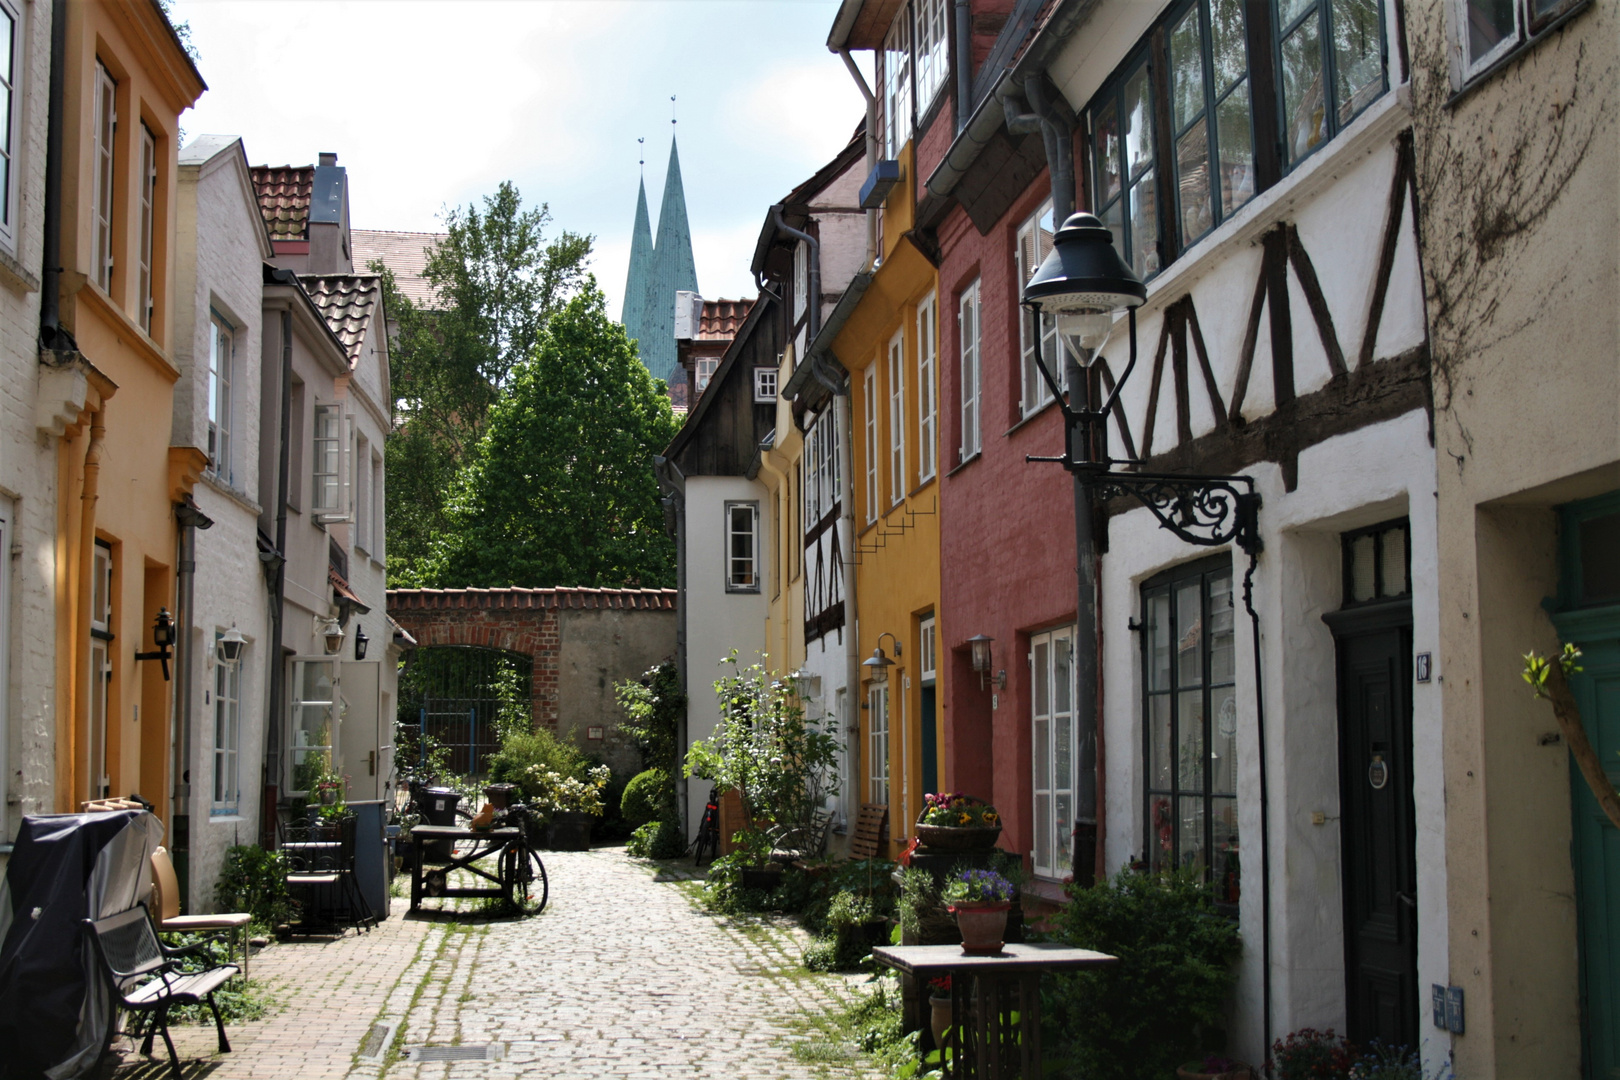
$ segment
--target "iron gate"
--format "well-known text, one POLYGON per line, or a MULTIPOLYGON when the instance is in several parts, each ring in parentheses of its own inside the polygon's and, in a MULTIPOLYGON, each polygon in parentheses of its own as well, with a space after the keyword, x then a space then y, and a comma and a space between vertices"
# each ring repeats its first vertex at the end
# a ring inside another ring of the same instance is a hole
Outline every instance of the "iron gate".
MULTIPOLYGON (((488 756, 499 749, 497 721, 504 710, 528 723, 532 713, 532 656, 498 649, 466 646, 436 646, 417 649, 401 676, 398 722, 450 750, 448 768, 459 775, 482 776, 487 770, 488 756)), ((418 738, 417 745, 425 748, 427 740, 418 738)))

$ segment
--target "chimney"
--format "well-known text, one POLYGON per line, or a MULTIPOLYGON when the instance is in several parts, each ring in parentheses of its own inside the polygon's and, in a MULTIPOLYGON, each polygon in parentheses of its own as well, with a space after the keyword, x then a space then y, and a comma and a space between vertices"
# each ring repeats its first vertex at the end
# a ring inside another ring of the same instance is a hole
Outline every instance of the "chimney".
POLYGON ((335 166, 337 163, 337 154, 334 152, 321 152, 318 156, 318 165, 323 166, 335 166))

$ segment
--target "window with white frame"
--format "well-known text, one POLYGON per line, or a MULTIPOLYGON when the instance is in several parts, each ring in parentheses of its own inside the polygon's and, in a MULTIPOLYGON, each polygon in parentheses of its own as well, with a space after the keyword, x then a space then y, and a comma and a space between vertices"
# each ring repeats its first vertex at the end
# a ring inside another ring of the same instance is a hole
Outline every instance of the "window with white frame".
POLYGON ((841 476, 839 471, 837 439, 837 411, 829 408, 816 418, 805 435, 804 472, 803 488, 805 503, 804 526, 807 532, 815 527, 839 505, 841 476))
POLYGON ((234 485, 232 451, 232 390, 234 378, 235 338, 233 328, 216 312, 211 312, 208 379, 208 450, 211 471, 226 484, 234 485))
POLYGON ((110 683, 112 674, 111 657, 113 614, 113 559, 110 544, 97 539, 94 545, 92 571, 88 687, 89 721, 89 798, 105 798, 111 788, 107 766, 107 748, 110 683))
POLYGON ((919 679, 925 683, 934 681, 937 676, 937 646, 936 617, 931 615, 921 621, 919 629, 919 679))
POLYGON ((882 150, 885 159, 896 159, 911 134, 913 100, 910 10, 903 3, 887 34, 879 60, 882 70, 879 80, 882 94, 881 106, 882 150))
POLYGON ((907 493, 905 451, 905 371, 904 328, 891 339, 888 349, 888 381, 889 403, 888 419, 889 433, 889 466, 890 504, 898 504, 907 493))
POLYGON ((312 508, 320 521, 327 522, 347 520, 350 512, 349 500, 350 488, 349 463, 351 459, 352 423, 338 404, 317 404, 314 411, 314 429, 311 442, 312 454, 312 508))
POLYGON ((385 558, 384 548, 386 532, 385 517, 384 467, 381 455, 373 449, 369 465, 370 479, 369 490, 371 507, 370 526, 371 531, 369 553, 376 562, 383 562, 385 558))
MULTIPOLYGON (((0 243, 14 250, 16 243, 16 218, 20 201, 17 185, 15 158, 20 133, 21 103, 17 85, 22 53, 21 12, 16 0, 0 0, 0 29, 4 34, 5 49, 0 49, 0 122, 0 243)), ((0 827, 0 836, 6 835, 0 827)))
POLYGON ((1030 652, 1034 811, 1034 846, 1032 857, 1035 874, 1054 879, 1068 873, 1068 840, 1074 826, 1074 802, 1077 765, 1074 703, 1076 694, 1073 649, 1074 633, 1071 626, 1032 636, 1030 652))
POLYGON ((879 507, 878 480, 878 439, 876 367, 875 363, 867 368, 863 379, 865 483, 865 497, 866 519, 869 523, 877 521, 879 507))
POLYGON ((1580 0, 1454 0, 1465 78, 1472 78, 1497 60, 1546 30, 1551 22, 1577 5, 1580 0))
POLYGON ((793 276, 794 282, 793 322, 796 324, 805 315, 808 304, 808 244, 799 240, 794 250, 793 276))
POLYGON ((961 435, 959 449, 959 461, 965 462, 979 453, 981 445, 980 398, 980 317, 979 280, 975 279, 963 292, 958 301, 959 374, 961 389, 961 435))
POLYGON ((937 307, 935 297, 931 295, 919 306, 917 318, 918 362, 918 483, 932 478, 937 470, 938 449, 937 390, 937 307))
POLYGON ((357 432, 355 446, 355 547, 370 553, 372 532, 370 487, 371 477, 369 441, 357 432))
MULTIPOLYGON (((1060 361, 1055 317, 1038 315, 1020 307, 1018 318, 1022 377, 1021 413, 1027 417, 1053 401, 1052 393, 1036 364, 1038 355, 1062 388, 1065 367, 1060 361)), ((1050 250, 1054 234, 1053 208, 1049 200, 1018 228, 1016 258, 1020 287, 1031 279, 1050 250)))
POLYGON ((915 0, 915 35, 916 101, 919 114, 926 113, 940 87, 944 84, 948 71, 948 32, 946 0, 915 0))
POLYGON ((773 404, 777 401, 778 369, 773 367, 759 367, 754 369, 754 402, 764 404, 773 404))
MULTIPOLYGON (((241 673, 247 648, 244 644, 237 660, 231 663, 216 659, 214 695, 214 776, 211 814, 216 815, 233 815, 239 811, 240 799, 239 756, 241 673)), ((217 658, 218 644, 225 634, 215 631, 215 650, 217 658)))
POLYGON ((104 290, 110 291, 113 264, 114 138, 116 127, 116 83, 99 60, 96 65, 96 81, 93 116, 94 182, 92 192, 92 252, 91 279, 104 290))
POLYGON ((695 389, 700 396, 710 383, 717 369, 719 362, 719 357, 698 357, 695 362, 695 389))
POLYGON ((138 322, 149 334, 153 327, 154 297, 154 244, 156 181, 157 176, 156 155, 156 140, 143 122, 140 129, 141 165, 137 180, 140 193, 138 292, 138 322))
POLYGON ((725 502, 726 554, 726 592, 760 592, 758 568, 758 502, 725 502))
POLYGON ((338 736, 336 702, 339 695, 337 661, 331 658, 295 658, 290 661, 292 668, 290 711, 292 780, 288 796, 307 797, 321 777, 333 773, 338 736))
POLYGON ((889 800, 889 693, 887 684, 872 686, 869 692, 868 789, 868 802, 885 805, 889 800))

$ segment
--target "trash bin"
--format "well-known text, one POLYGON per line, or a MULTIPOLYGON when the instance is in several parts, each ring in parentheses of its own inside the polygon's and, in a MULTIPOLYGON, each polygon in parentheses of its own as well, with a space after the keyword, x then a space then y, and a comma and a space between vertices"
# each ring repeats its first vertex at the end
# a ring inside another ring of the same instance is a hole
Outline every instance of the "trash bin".
POLYGON ((356 815, 356 835, 354 868, 356 883, 372 913, 380 920, 386 918, 389 912, 389 894, 388 871, 390 862, 385 839, 384 802, 377 800, 353 801, 348 804, 356 815))
MULTIPOLYGON (((418 801, 424 823, 432 825, 455 826, 457 822, 455 811, 459 801, 459 794, 453 789, 445 787, 429 787, 422 790, 418 801)), ((453 841, 442 838, 418 845, 423 863, 448 863, 452 857, 453 841)))

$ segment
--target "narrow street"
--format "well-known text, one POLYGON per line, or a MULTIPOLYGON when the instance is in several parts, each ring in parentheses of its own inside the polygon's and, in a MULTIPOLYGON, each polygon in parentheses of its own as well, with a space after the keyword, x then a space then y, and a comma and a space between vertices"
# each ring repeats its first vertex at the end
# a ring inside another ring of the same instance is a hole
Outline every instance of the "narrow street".
MULTIPOLYGON (((425 911, 409 916, 405 899, 394 899, 392 916, 371 933, 272 946, 253 959, 252 974, 270 988, 278 1004, 269 1018, 227 1027, 234 1052, 196 1063, 214 1050, 213 1025, 175 1029, 188 1076, 250 1080, 552 1076, 561 1078, 756 1077, 862 1076, 857 1051, 815 1039, 815 1020, 837 1010, 865 979, 810 974, 798 963, 805 936, 790 924, 752 919, 716 919, 695 908, 689 875, 635 863, 618 848, 545 853, 552 895, 545 913, 527 920, 490 920, 425 911), (419 1061, 423 1045, 442 1049, 419 1061)), ((160 1075, 153 1062, 128 1054, 116 1080, 160 1075)))

